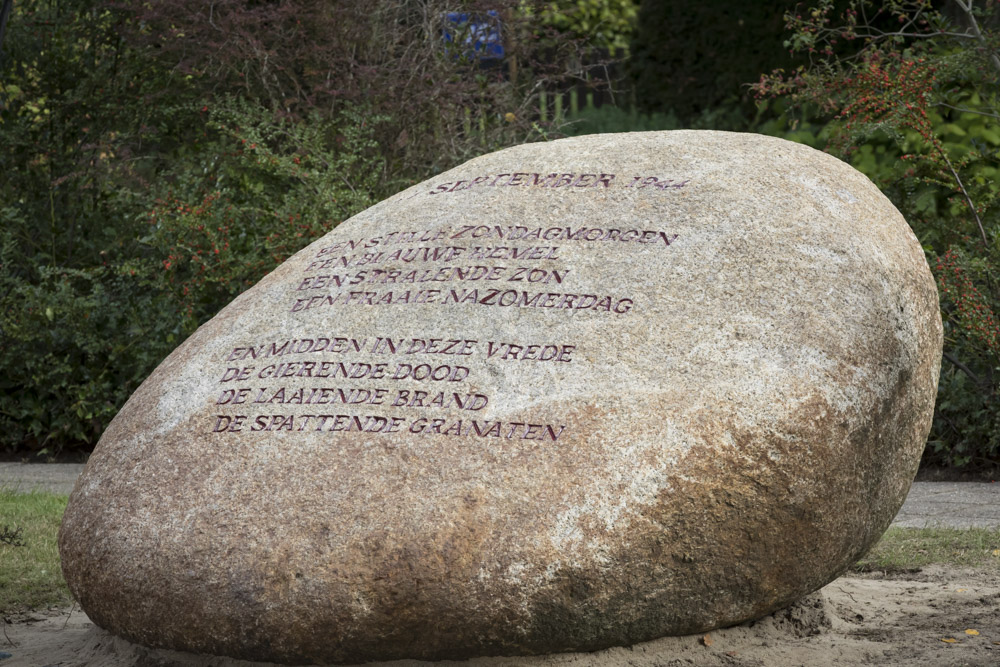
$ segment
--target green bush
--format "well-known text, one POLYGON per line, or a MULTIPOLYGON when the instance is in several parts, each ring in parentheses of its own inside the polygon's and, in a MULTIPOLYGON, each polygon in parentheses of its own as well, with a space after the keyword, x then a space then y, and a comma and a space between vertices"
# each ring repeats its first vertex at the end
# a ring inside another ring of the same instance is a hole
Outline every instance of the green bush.
POLYGON ((90 447, 130 394, 161 359, 207 318, 295 251, 351 215, 372 204, 383 166, 370 137, 380 119, 349 108, 332 119, 289 120, 244 100, 224 99, 219 105, 186 112, 204 118, 199 139, 158 171, 154 186, 133 174, 131 178, 93 178, 95 208, 80 217, 75 238, 60 234, 39 238, 33 208, 24 201, 0 209, 0 434, 0 447, 47 454, 90 447))
POLYGON ((736 104, 724 104, 683 120, 674 111, 643 113, 634 108, 625 109, 612 105, 604 105, 600 107, 586 107, 566 118, 566 124, 560 128, 562 133, 571 136, 601 133, 667 131, 681 129, 693 129, 739 131, 778 131, 774 120, 764 120, 764 113, 753 119, 747 119, 736 104))
MULTIPOLYGON (((3 340, 0 358, 0 431, 4 448, 54 453, 77 444, 93 442, 121 404, 166 351, 163 334, 156 330, 170 310, 166 300, 140 288, 140 281, 104 266, 77 269, 36 264, 14 256, 21 252, 10 231, 17 228, 8 208, 3 211, 4 232, 0 238, 0 330, 3 340)), ((175 341, 181 333, 177 326, 172 334, 175 341)))
POLYGON ((0 424, 0 449, 49 453, 89 448, 138 383, 196 326, 289 255, 348 216, 396 190, 480 152, 543 137, 550 128, 534 119, 538 91, 584 74, 573 30, 604 30, 588 24, 607 3, 580 4, 565 31, 546 29, 546 40, 536 39, 541 4, 516 0, 462 2, 462 10, 474 16, 496 9, 503 23, 505 62, 488 64, 444 48, 442 31, 459 29, 444 18, 457 8, 442 0, 373 4, 354 0, 334 3, 165 0, 153 3, 123 3, 112 0, 24 0, 13 4, 0 63, 0 424))
POLYGON ((627 53, 638 15, 637 3, 633 0, 552 0, 541 3, 539 14, 541 23, 558 31, 569 33, 589 47, 603 50, 614 56, 627 53))
POLYGON ((641 3, 636 31, 632 40, 629 68, 638 106, 644 112, 676 113, 684 122, 689 122, 700 114, 724 105, 742 104, 746 115, 752 118, 753 112, 746 84, 757 79, 761 73, 779 67, 790 67, 794 62, 783 45, 784 13, 796 6, 794 0, 749 3, 737 0, 713 0, 695 3, 648 1, 641 3))
POLYGON ((641 113, 634 109, 627 110, 611 105, 605 105, 597 108, 586 108, 567 118, 567 124, 561 128, 563 133, 569 136, 579 136, 600 133, 634 132, 679 129, 682 125, 674 113, 655 113, 649 114, 641 113))
POLYGON ((139 241, 140 251, 124 262, 155 291, 169 296, 178 306, 183 331, 192 330, 286 258, 345 219, 374 203, 383 166, 371 134, 384 119, 349 108, 331 120, 315 115, 302 121, 283 118, 254 104, 230 97, 205 112, 208 137, 199 150, 177 161, 160 175, 159 185, 150 192, 129 193, 133 208, 146 203, 141 213, 147 228, 139 241))

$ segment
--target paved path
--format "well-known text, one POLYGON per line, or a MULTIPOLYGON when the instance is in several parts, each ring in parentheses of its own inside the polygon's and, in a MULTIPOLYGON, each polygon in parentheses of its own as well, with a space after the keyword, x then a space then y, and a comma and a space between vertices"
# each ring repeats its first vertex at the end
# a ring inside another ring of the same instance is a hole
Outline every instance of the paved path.
POLYGON ((915 482, 904 504, 892 525, 906 527, 948 526, 955 527, 981 527, 1000 528, 1000 482, 915 482))
MULTIPOLYGON (((907 527, 943 526, 964 527, 987 527, 1000 529, 1000 482, 987 483, 975 482, 915 482, 912 487, 909 495, 892 525, 907 527)), ((0 463, 0 487, 11 488, 21 491, 39 489, 62 494, 70 493, 76 478, 84 468, 83 464, 38 464, 0 463)))
POLYGON ((0 462, 0 488, 11 488, 18 491, 42 490, 60 494, 70 494, 77 478, 84 468, 84 464, 25 464, 14 462, 0 462))

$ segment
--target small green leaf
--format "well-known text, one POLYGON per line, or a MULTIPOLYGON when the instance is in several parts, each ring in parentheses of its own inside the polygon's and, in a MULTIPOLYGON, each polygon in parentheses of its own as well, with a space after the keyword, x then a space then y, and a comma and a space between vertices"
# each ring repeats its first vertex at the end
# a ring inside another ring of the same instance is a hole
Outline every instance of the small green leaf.
POLYGON ((953 123, 950 123, 943 125, 941 129, 943 133, 947 134, 951 134, 960 137, 964 137, 967 133, 964 129, 957 125, 953 123))
POLYGON ((1000 134, 992 130, 983 128, 979 131, 978 135, 993 145, 1000 145, 1000 134))

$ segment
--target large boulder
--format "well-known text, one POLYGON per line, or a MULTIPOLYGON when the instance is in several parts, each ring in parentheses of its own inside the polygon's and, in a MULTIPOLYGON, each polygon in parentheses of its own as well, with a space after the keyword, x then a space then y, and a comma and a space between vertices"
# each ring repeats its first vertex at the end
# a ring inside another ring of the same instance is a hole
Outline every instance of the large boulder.
POLYGON ((193 334, 139 388, 105 432, 70 498, 59 539, 66 581, 87 614, 102 628, 149 646, 288 663, 455 658, 597 649, 735 624, 785 606, 839 576, 880 537, 905 498, 929 430, 943 341, 937 294, 920 245, 899 213, 863 175, 831 156, 782 140, 747 134, 684 131, 590 136, 516 147, 478 158, 401 193, 351 219, 291 258, 193 334))

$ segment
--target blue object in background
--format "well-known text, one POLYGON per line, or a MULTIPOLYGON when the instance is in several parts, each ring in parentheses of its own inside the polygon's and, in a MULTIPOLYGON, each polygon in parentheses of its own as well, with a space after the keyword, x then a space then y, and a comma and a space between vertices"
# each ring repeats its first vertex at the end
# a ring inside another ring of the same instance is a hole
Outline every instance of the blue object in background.
POLYGON ((483 14, 472 14, 460 12, 449 12, 445 14, 446 25, 443 34, 447 52, 451 44, 464 44, 461 53, 455 53, 453 57, 465 57, 471 60, 501 60, 505 54, 501 36, 501 24, 498 12, 493 9, 483 14))

